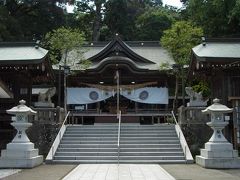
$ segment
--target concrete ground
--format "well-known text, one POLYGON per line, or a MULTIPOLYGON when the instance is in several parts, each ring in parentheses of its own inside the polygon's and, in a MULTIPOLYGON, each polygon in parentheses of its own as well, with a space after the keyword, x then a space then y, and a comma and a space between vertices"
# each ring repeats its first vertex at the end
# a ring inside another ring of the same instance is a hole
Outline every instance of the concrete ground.
POLYGON ((215 169, 208 169, 202 168, 202 167, 195 164, 182 164, 180 165, 174 164, 170 165, 161 165, 162 169, 163 168, 176 179, 179 180, 240 180, 240 169, 223 169, 219 170, 215 169))
MULTIPOLYGON (((164 169, 172 176, 177 180, 240 180, 240 169, 219 170, 213 169, 206 169, 199 166, 195 164, 175 164, 169 165, 165 164, 160 166, 164 169)), ((74 169, 77 165, 46 165, 42 165, 32 169, 25 169, 18 173, 13 175, 11 175, 5 178, 2 179, 6 180, 59 180, 66 176, 70 171, 74 169)))
POLYGON ((32 169, 24 169, 18 173, 11 175, 7 177, 3 178, 3 180, 59 180, 63 178, 65 176, 73 169, 77 166, 75 165, 48 165, 42 164, 44 165, 41 165, 32 169))

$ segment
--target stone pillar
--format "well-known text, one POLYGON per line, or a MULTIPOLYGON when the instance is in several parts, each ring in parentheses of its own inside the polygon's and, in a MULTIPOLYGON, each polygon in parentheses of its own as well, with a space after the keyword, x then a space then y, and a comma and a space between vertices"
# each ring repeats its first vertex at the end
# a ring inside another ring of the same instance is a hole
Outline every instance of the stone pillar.
POLYGON ((11 143, 7 144, 7 149, 1 151, 0 163, 0 167, 3 168, 31 168, 40 165, 43 161, 43 156, 39 155, 38 153, 38 149, 34 149, 34 144, 29 140, 25 132, 31 125, 33 124, 28 122, 28 115, 32 115, 37 113, 30 108, 25 105, 26 102, 23 100, 21 100, 19 105, 9 110, 7 110, 7 113, 14 115, 13 121, 15 121, 10 124, 17 130, 17 133, 11 143))
POLYGON ((206 114, 210 114, 211 116, 211 121, 206 124, 211 127, 214 131, 212 136, 209 140, 209 142, 205 143, 205 149, 201 149, 200 156, 196 156, 196 163, 206 168, 240 168, 240 159, 238 158, 238 154, 237 150, 233 150, 233 145, 227 141, 223 134, 222 135, 222 130, 228 123, 229 122, 225 120, 224 114, 232 112, 232 109, 229 108, 219 103, 219 99, 215 99, 213 100, 214 104, 208 107, 204 110, 202 112, 206 114))

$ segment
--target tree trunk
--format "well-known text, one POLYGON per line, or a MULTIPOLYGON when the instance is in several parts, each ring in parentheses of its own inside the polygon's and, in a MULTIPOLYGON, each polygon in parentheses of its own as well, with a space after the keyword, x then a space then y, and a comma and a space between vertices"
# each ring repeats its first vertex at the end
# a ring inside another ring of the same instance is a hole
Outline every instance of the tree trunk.
POLYGON ((101 9, 103 1, 101 0, 95 0, 95 4, 96 8, 94 20, 93 25, 93 31, 92 40, 94 41, 98 41, 100 36, 100 32, 101 18, 102 17, 101 13, 101 9))
POLYGON ((175 91, 173 103, 173 110, 175 113, 177 109, 178 99, 178 89, 179 79, 177 75, 176 76, 175 87, 175 91))

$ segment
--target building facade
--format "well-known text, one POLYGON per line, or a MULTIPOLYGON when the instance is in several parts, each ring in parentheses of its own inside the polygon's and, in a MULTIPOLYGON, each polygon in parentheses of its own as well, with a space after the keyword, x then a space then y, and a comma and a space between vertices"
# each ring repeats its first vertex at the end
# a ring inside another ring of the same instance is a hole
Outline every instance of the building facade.
MULTIPOLYGON (((100 123, 108 122, 111 123, 116 122, 116 113, 120 110, 122 114, 122 122, 158 123, 163 122, 165 117, 170 112, 172 100, 170 89, 172 90, 175 84, 174 76, 168 73, 171 69, 163 70, 162 67, 170 67, 174 62, 172 58, 166 50, 162 48, 159 42, 123 42, 120 37, 116 36, 111 42, 94 42, 84 46, 86 50, 83 57, 90 62, 90 66, 83 70, 78 70, 78 62, 74 57, 74 50, 69 56, 70 68, 73 73, 67 76, 66 101, 68 109, 72 112, 74 121, 85 124, 100 123)), ((65 63, 60 64, 64 66, 65 63)), ((62 90, 62 97, 64 95, 62 90)), ((59 78, 62 80, 65 78, 59 78)))

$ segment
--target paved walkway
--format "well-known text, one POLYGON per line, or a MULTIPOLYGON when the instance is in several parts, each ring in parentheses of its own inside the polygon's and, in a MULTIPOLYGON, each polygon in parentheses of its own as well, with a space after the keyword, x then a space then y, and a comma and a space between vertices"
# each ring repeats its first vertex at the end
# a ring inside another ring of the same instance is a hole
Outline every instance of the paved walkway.
MULTIPOLYGON (((165 169, 167 172, 177 180, 240 180, 240 169, 219 170, 213 169, 206 169, 199 166, 195 164, 173 164, 171 165, 161 165, 161 168, 165 169)), ((18 173, 7 177, 2 179, 7 180, 61 180, 78 165, 46 165, 42 165, 32 169, 24 169, 18 173)), ((122 168, 121 173, 121 177, 129 175, 129 172, 124 164, 120 164, 120 168, 122 168)), ((138 171, 146 171, 144 170, 139 170, 139 167, 135 169, 136 174, 134 174, 130 177, 136 177, 137 175, 141 176, 138 171)), ((106 165, 102 164, 98 164, 100 169, 104 167, 106 168, 106 165)), ((100 173, 98 173, 99 180, 100 180, 100 173)), ((84 174, 88 171, 83 171, 84 174)), ((145 174, 145 177, 148 176, 148 174, 145 174)), ((151 171, 155 173, 155 170, 151 171)), ((83 175, 87 177, 87 174, 83 175)), ((138 180, 142 180, 139 177, 138 180)), ((159 165, 154 165, 155 167, 159 165)), ((116 174, 116 169, 115 172, 116 174)), ((109 176, 110 178, 110 173, 109 176)))
POLYGON ((120 164, 119 166, 116 164, 82 164, 78 166, 73 170, 73 171, 66 176, 63 180, 175 180, 175 178, 174 178, 170 175, 160 166, 156 164, 146 164, 148 165, 142 164, 120 164))

